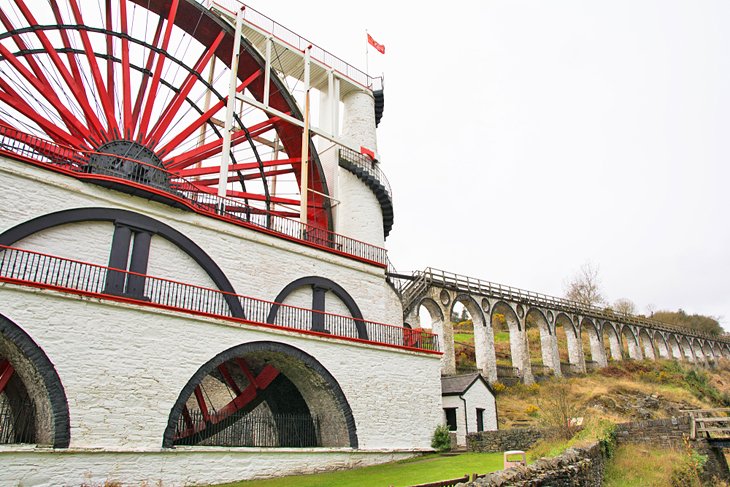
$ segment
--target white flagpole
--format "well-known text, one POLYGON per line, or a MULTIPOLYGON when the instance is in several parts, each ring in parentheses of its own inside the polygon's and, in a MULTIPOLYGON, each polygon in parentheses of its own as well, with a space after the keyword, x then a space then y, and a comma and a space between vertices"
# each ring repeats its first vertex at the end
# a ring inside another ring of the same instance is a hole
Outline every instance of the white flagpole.
POLYGON ((369 43, 368 32, 366 28, 366 50, 365 48, 366 54, 366 73, 364 74, 369 74, 369 61, 368 57, 369 51, 369 43))

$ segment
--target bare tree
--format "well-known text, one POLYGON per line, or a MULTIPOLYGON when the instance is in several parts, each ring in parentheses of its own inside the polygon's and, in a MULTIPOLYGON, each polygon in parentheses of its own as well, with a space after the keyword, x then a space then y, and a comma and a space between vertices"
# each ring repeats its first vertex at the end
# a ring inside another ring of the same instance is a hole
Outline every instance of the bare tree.
POLYGON ((597 266, 592 265, 590 262, 586 262, 573 277, 565 282, 565 297, 570 300, 575 301, 583 305, 594 306, 605 303, 605 299, 602 294, 600 287, 599 271, 597 266))
POLYGON ((615 312, 619 314, 632 315, 636 313, 636 307, 634 302, 629 299, 625 298, 621 298, 614 301, 613 308, 615 312))

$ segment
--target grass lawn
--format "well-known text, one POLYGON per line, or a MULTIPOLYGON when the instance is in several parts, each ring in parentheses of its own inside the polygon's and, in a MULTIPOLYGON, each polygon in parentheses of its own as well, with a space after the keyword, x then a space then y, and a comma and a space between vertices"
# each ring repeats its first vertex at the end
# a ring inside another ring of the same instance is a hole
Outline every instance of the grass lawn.
POLYGON ((283 477, 265 480, 244 481, 232 484, 225 484, 226 487, 269 487, 285 485, 289 487, 347 487, 351 486, 366 487, 386 487, 391 485, 400 487, 461 477, 466 474, 479 473, 486 473, 502 469, 502 453, 466 453, 453 456, 441 456, 437 454, 431 454, 408 460, 350 470, 317 474, 283 477))

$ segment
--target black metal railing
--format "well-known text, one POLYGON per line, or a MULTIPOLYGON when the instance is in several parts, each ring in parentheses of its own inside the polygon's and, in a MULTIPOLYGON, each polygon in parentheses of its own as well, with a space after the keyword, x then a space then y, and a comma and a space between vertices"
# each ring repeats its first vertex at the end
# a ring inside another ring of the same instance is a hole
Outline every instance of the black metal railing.
POLYGON ((64 172, 78 178, 96 181, 101 175, 106 180, 112 178, 119 183, 153 190, 170 200, 202 214, 219 217, 240 225, 277 235, 349 257, 387 267, 387 253, 386 249, 286 217, 265 209, 252 206, 243 201, 205 192, 188 180, 153 164, 117 155, 90 151, 79 151, 0 125, 0 153, 42 164, 46 167, 64 172))
POLYGON ((242 296, 162 278, 155 277, 6 246, 0 246, 0 280, 16 282, 98 296, 135 301, 141 304, 186 311, 193 313, 310 333, 357 340, 375 344, 409 348, 416 350, 438 352, 438 336, 429 332, 376 322, 242 296))
POLYGON ((383 172, 379 167, 378 163, 367 156, 351 149, 345 148, 344 147, 339 149, 339 158, 354 166, 358 167, 379 182, 383 187, 386 193, 391 200, 393 198, 391 186, 387 178, 383 172))
POLYGON ((242 416, 236 415, 228 416, 220 421, 216 420, 214 413, 206 423, 203 413, 199 411, 191 411, 186 418, 182 414, 178 421, 175 437, 179 438, 173 442, 177 445, 195 445, 241 447, 315 447, 322 446, 319 419, 316 415, 304 414, 266 414, 256 411, 242 416), (217 432, 212 435, 206 434, 206 427, 214 424, 217 432), (197 432, 189 434, 191 424, 197 432))
POLYGON ((19 398, 14 398, 4 394, 0 394, 0 444, 35 443, 35 409, 34 404, 30 398, 25 394, 19 398))

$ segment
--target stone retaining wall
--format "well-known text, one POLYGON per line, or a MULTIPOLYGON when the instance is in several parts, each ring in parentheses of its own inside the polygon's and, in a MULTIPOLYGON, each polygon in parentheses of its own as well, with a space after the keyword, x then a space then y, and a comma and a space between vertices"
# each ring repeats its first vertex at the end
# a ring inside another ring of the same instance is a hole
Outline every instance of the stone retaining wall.
POLYGON ((616 428, 616 437, 618 442, 623 443, 647 443, 668 448, 682 448, 684 445, 684 438, 689 437, 691 428, 689 416, 683 416, 657 420, 650 420, 618 424, 616 428))
POLYGON ((517 429, 490 431, 474 433, 467 434, 467 450, 474 452, 500 452, 510 450, 527 450, 539 440, 546 435, 547 430, 536 428, 521 428, 517 429))
POLYGON ((569 449, 561 455, 550 459, 541 459, 526 467, 517 467, 492 473, 473 482, 457 485, 463 487, 495 487, 499 486, 524 487, 540 485, 548 485, 552 487, 600 487, 603 481, 605 464, 605 460, 600 446, 597 442, 587 448, 569 449))

